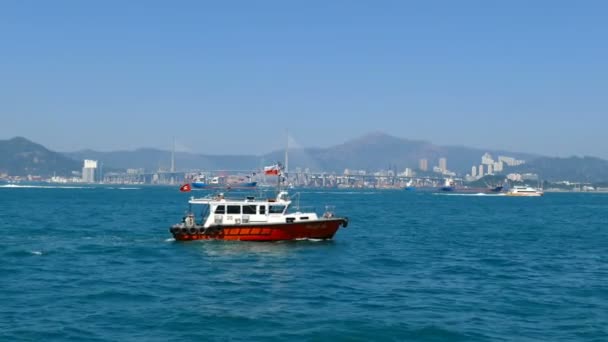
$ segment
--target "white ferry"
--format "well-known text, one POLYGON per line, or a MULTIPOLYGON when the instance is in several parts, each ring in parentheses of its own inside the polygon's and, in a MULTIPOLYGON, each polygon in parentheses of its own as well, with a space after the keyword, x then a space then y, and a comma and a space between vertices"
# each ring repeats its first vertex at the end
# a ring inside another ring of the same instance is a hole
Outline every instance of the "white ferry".
POLYGON ((528 186, 515 186, 509 190, 506 194, 508 196, 533 196, 537 197, 539 196, 543 196, 544 194, 543 190, 535 188, 528 186))

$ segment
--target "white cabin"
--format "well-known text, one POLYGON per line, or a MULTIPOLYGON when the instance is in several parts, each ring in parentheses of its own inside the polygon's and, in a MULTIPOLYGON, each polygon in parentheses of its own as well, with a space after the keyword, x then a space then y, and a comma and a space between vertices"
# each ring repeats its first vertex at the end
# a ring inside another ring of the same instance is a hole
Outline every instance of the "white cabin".
MULTIPOLYGON (((188 202, 193 205, 208 205, 208 213, 202 225, 206 228, 216 225, 235 225, 273 223, 289 223, 293 222, 317 220, 319 219, 318 215, 313 212, 290 212, 291 199, 286 191, 280 191, 276 198, 264 199, 259 199, 249 196, 244 199, 233 199, 225 198, 222 193, 210 197, 198 198, 192 197, 188 202)), ((324 217, 332 214, 326 213, 324 217)))

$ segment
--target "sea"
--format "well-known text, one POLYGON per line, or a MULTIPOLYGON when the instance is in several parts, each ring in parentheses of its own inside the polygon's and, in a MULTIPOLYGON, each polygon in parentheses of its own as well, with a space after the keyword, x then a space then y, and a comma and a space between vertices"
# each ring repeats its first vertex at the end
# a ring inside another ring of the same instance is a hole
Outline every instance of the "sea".
POLYGON ((174 241, 168 231, 171 224, 181 221, 189 197, 203 192, 180 193, 177 186, 4 186, 0 190, 0 341, 515 341, 608 341, 608 194, 548 193, 544 197, 524 198, 484 195, 446 195, 389 190, 293 189, 300 194, 300 205, 322 209, 332 204, 337 214, 349 217, 349 227, 340 229, 331 241, 258 242, 174 241))

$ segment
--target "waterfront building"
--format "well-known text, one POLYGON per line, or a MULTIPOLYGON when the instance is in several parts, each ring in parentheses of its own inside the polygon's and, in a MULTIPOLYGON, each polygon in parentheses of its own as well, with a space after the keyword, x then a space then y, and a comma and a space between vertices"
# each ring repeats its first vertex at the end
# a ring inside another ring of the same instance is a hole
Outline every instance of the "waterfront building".
POLYGON ((502 162, 507 165, 513 167, 511 166, 516 166, 524 164, 526 162, 523 160, 518 160, 512 157, 504 156, 499 156, 498 159, 499 162, 502 162))
POLYGON ((420 159, 419 164, 419 169, 423 171, 428 171, 428 160, 426 159, 420 159))
POLYGON ((443 157, 439 159, 439 168, 443 171, 441 172, 446 172, 447 170, 447 158, 443 157))
POLYGON ((522 175, 520 174, 512 173, 507 175, 507 179, 511 180, 512 181, 522 181, 522 175))
POLYGON ((94 183, 95 181, 95 171, 97 168, 97 161, 95 160, 84 160, 84 163, 82 171, 82 181, 86 183, 94 183))
POLYGON ((522 174, 522 180, 537 181, 539 180, 539 178, 538 174, 532 173, 524 173, 526 174, 522 174))
POLYGON ((489 153, 486 152, 481 158, 483 166, 484 165, 493 165, 494 163, 494 161, 492 157, 489 153))
POLYGON ((473 177, 473 178, 477 176, 477 168, 476 166, 472 166, 471 173, 471 177, 473 177))
POLYGON ((478 175, 479 177, 483 177, 484 175, 484 171, 483 164, 480 164, 478 168, 478 175))

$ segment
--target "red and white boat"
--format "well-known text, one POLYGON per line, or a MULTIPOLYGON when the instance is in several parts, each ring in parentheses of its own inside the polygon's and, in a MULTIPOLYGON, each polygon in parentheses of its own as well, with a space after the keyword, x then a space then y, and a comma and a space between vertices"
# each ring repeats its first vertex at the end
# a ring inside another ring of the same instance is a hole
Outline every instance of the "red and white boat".
MULTIPOLYGON (((227 198, 221 193, 201 198, 192 197, 189 201, 190 209, 180 224, 173 225, 170 230, 175 240, 181 241, 214 239, 221 240, 262 241, 272 241, 306 239, 331 239, 340 227, 346 227, 348 223, 348 217, 337 217, 331 210, 326 210, 321 216, 314 212, 302 212, 298 210, 298 206, 292 206, 292 200, 287 191, 279 190, 275 198, 257 198, 250 196, 243 198, 227 198), (203 205, 203 210, 199 222, 192 210, 193 205, 203 205)), ((278 173, 279 179, 283 177, 278 173)))

